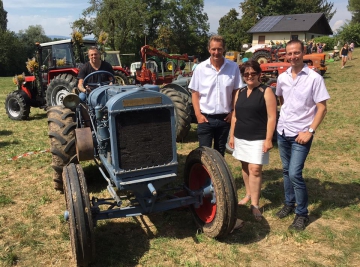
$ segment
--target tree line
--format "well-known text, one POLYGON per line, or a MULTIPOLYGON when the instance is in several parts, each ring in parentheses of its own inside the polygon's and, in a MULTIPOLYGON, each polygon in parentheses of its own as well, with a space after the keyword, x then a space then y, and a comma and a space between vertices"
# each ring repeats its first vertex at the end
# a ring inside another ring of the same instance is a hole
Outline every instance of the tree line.
MULTIPOLYGON (((207 42, 210 35, 215 34, 209 32, 208 16, 204 11, 204 0, 89 0, 89 6, 83 10, 81 18, 72 23, 72 29, 81 32, 84 36, 93 35, 97 39, 104 30, 108 35, 105 45, 111 50, 119 50, 123 53, 136 53, 145 43, 160 48, 167 48, 170 53, 187 53, 191 55, 199 55, 204 59, 208 57, 207 42)), ((244 0, 239 3, 238 10, 232 7, 228 13, 221 18, 219 22, 218 34, 223 35, 226 41, 228 50, 239 50, 244 43, 251 43, 252 37, 246 32, 265 16, 307 13, 324 13, 329 22, 336 12, 333 3, 326 0, 244 0)), ((45 33, 41 25, 30 25, 27 30, 22 30, 17 33, 7 30, 7 13, 4 9, 2 0, 0 0, 0 76, 7 76, 20 73, 25 70, 25 61, 33 55, 35 42, 46 42, 51 40, 45 33)), ((335 37, 343 41, 353 41, 360 45, 360 0, 348 0, 348 9, 352 15, 352 19, 343 26, 335 33, 335 37)))

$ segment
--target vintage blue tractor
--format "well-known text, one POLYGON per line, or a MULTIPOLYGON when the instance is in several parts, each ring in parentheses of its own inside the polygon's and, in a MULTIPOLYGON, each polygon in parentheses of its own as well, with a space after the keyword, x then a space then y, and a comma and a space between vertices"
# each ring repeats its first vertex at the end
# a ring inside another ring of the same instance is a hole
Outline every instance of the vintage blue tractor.
MULTIPOLYGON (((183 180, 177 178, 178 168, 175 127, 174 104, 167 95, 160 93, 160 88, 156 85, 110 85, 99 82, 98 87, 89 94, 85 103, 80 102, 77 95, 71 94, 65 97, 62 106, 53 106, 48 111, 48 125, 56 187, 64 192, 66 201, 65 219, 69 222, 71 244, 74 258, 77 266, 87 266, 94 260, 95 252, 94 228, 98 220, 144 215, 188 206, 198 227, 210 237, 219 238, 225 237, 234 227, 236 220, 237 197, 235 184, 230 171, 223 157, 215 150, 204 147, 200 147, 190 152, 186 160, 183 180), (94 160, 101 174, 99 179, 105 179, 110 198, 89 198, 84 170, 78 162, 94 160)), ((83 80, 86 85, 89 77, 104 72, 100 71, 89 75, 83 80)))

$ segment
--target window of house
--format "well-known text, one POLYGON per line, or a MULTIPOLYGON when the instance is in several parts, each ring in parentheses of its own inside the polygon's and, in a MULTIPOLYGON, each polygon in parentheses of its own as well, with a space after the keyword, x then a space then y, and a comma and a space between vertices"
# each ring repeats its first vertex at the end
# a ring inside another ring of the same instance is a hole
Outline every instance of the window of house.
POLYGON ((298 40, 298 35, 291 35, 291 40, 298 40))
POLYGON ((258 44, 265 44, 265 36, 259 36, 258 39, 258 44))

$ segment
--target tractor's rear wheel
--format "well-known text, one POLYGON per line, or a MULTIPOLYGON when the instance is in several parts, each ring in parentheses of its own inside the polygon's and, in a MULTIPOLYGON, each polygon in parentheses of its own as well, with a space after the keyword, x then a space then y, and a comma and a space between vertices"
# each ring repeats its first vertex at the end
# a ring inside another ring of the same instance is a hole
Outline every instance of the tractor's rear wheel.
POLYGON ((168 88, 164 87, 160 92, 166 95, 173 101, 175 108, 176 130, 176 141, 180 142, 184 140, 188 133, 190 129, 191 125, 191 111, 189 102, 188 97, 172 88, 168 88))
POLYGON ((30 107, 26 102, 26 101, 21 92, 22 91, 13 91, 6 97, 5 104, 6 113, 10 119, 15 120, 24 120, 28 119, 30 112, 30 107))
POLYGON ((271 62, 271 53, 267 51, 258 51, 254 53, 251 59, 256 61, 260 64, 264 64, 270 62, 271 62))
POLYGON ((94 259, 95 254, 94 231, 90 202, 83 170, 80 165, 71 164, 65 167, 63 173, 64 186, 70 233, 70 238, 73 256, 77 266, 88 266, 94 259))
POLYGON ((51 165, 54 170, 53 177, 54 182, 54 186, 56 190, 63 191, 63 182, 62 177, 63 167, 72 162, 77 162, 76 154, 75 141, 76 117, 74 112, 69 109, 62 106, 53 106, 47 111, 48 123, 48 127, 49 131, 48 133, 50 140, 50 151, 52 154, 52 165, 51 165))
POLYGON ((199 190, 211 187, 212 194, 208 194, 203 197, 201 205, 196 208, 193 204, 190 208, 196 224, 205 234, 211 237, 218 238, 225 237, 234 227, 236 220, 236 215, 237 201, 235 183, 223 157, 215 150, 206 147, 201 147, 192 151, 188 156, 186 160, 184 173, 185 183, 191 190, 199 190))
POLYGON ((46 97, 47 105, 50 106, 54 106, 61 105, 63 104, 63 100, 66 95, 73 92, 77 85, 77 78, 70 74, 60 74, 53 79, 48 86, 47 90, 46 91, 46 97))
POLYGON ((125 74, 119 71, 115 71, 115 76, 114 74, 116 81, 116 83, 122 85, 128 85, 130 84, 128 79, 125 74))
POLYGON ((266 83, 266 85, 272 88, 276 88, 277 80, 278 79, 269 79, 266 83))

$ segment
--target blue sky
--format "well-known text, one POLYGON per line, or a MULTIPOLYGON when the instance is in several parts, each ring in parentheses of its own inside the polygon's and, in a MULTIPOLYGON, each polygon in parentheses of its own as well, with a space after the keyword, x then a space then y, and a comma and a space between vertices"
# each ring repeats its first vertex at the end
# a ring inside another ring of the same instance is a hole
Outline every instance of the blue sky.
MULTIPOLYGON (((81 17, 82 11, 89 6, 88 0, 29 0, 3 0, 4 9, 8 12, 7 16, 8 22, 8 29, 15 32, 27 29, 29 25, 42 25, 47 35, 53 35, 70 36, 71 32, 70 23, 81 17)), ((224 0, 220 1, 210 0, 205 0, 204 10, 208 15, 210 26, 210 31, 217 33, 218 23, 219 19, 228 13, 231 8, 235 8, 240 13, 239 5, 242 0, 224 0)), ((334 8, 338 10, 330 23, 331 28, 335 30, 342 26, 346 21, 351 19, 351 14, 346 7, 349 1, 345 0, 327 0, 334 3, 334 8)))

